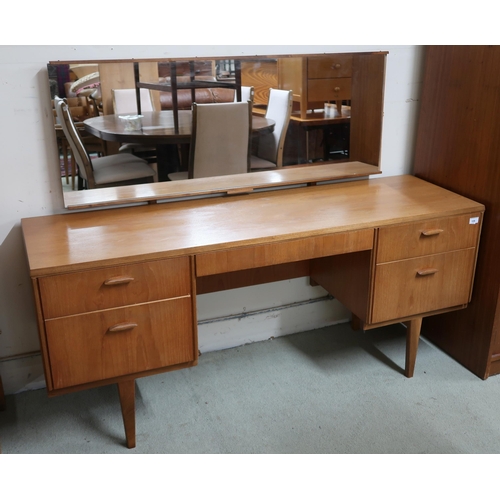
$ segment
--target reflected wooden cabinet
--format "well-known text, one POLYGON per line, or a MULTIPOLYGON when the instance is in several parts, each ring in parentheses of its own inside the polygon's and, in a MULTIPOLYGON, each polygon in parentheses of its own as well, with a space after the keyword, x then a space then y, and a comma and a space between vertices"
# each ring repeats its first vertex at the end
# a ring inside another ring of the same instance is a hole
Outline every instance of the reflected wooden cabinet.
POLYGON ((500 150, 498 146, 498 138, 500 134, 500 102, 499 98, 500 80, 500 46, 427 46, 414 167, 415 175, 465 196, 473 198, 486 206, 477 265, 474 290, 470 306, 466 310, 424 319, 422 333, 450 355, 478 376, 484 379, 491 375, 500 373, 500 268, 498 261, 500 254, 500 150))
POLYGON ((279 60, 279 87, 285 90, 293 90, 293 101, 300 104, 300 118, 306 118, 307 111, 318 108, 323 108, 325 102, 336 101, 339 113, 342 100, 351 100, 352 71, 354 55, 350 54, 333 54, 316 56, 284 58, 279 60))
MULTIPOLYGON (((285 90, 292 90, 294 105, 294 111, 290 125, 290 142, 295 143, 306 140, 301 150, 306 149, 306 153, 298 154, 307 160, 317 157, 327 159, 323 151, 309 151, 315 140, 321 149, 327 139, 327 129, 338 126, 334 133, 339 137, 338 125, 347 124, 347 132, 342 132, 346 138, 345 148, 348 153, 348 161, 361 161, 378 166, 380 162, 383 113, 385 72, 387 51, 373 53, 356 53, 313 55, 283 58, 278 59, 278 87, 285 90), (337 113, 335 119, 329 119, 323 114, 324 105, 335 101, 337 113), (349 105, 348 112, 342 110, 342 103, 349 105), (307 135, 304 140, 304 131, 307 135)), ((288 153, 289 164, 293 163, 293 153, 288 153)))

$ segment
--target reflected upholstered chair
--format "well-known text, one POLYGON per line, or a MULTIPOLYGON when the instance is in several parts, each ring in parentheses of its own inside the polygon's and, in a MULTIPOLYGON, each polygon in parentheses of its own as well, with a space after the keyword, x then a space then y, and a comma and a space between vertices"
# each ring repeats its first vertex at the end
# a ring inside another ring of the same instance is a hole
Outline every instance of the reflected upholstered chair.
MULTIPOLYGON (((241 86, 241 102, 245 102, 250 101, 252 104, 253 107, 254 99, 254 87, 252 86, 241 86)), ((237 93, 235 90, 234 102, 237 102, 237 93)))
MULTIPOLYGON (((85 130, 82 121, 90 117, 88 107, 83 105, 85 101, 81 98, 69 98, 64 100, 68 105, 71 116, 74 121, 86 150, 90 154, 95 153, 99 156, 103 156, 107 154, 107 147, 106 142, 99 138, 89 134, 85 130)), ((56 95, 53 101, 53 105, 54 121, 55 125, 57 142, 62 154, 66 179, 66 183, 69 184, 69 177, 71 172, 71 177, 72 189, 75 190, 76 167, 70 154, 71 151, 65 135, 63 131, 56 112, 56 104, 61 98, 56 95)))
POLYGON ((275 89, 270 89, 269 100, 265 117, 273 120, 276 122, 272 133, 263 135, 258 138, 258 146, 256 155, 252 155, 251 160, 251 171, 281 168, 283 165, 283 154, 284 144, 292 109, 292 91, 288 91, 275 89))
POLYGON ((87 189, 152 182, 154 182, 155 172, 146 161, 128 153, 121 153, 102 157, 91 160, 72 119, 67 104, 62 100, 57 100, 56 105, 56 112, 67 140, 71 148, 72 154, 79 168, 79 176, 83 181, 87 189))
MULTIPOLYGON (((135 89, 111 89, 113 108, 114 114, 124 115, 137 114, 137 102, 135 89)), ((150 90, 141 88, 140 90, 141 108, 141 112, 155 111, 154 105, 150 90)))
POLYGON ((199 178, 244 173, 249 171, 252 125, 251 102, 240 102, 209 104, 193 104, 192 117, 192 134, 189 158, 189 165, 188 172, 169 173, 169 180, 180 180, 188 178, 199 178))

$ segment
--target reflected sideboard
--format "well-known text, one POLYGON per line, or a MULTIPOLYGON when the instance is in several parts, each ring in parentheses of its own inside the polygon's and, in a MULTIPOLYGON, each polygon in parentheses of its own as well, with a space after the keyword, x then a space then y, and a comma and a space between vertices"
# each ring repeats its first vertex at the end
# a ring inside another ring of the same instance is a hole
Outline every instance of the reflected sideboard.
POLYGON ((207 199, 198 199, 22 219, 22 227, 33 284, 48 395, 53 396, 106 384, 118 384, 127 447, 135 447, 135 379, 198 364, 196 294, 310 275, 312 285, 321 285, 353 313, 353 327, 367 329, 399 322, 407 324, 406 377, 413 377, 422 317, 466 307, 470 301, 484 206, 410 175, 316 185, 207 199))

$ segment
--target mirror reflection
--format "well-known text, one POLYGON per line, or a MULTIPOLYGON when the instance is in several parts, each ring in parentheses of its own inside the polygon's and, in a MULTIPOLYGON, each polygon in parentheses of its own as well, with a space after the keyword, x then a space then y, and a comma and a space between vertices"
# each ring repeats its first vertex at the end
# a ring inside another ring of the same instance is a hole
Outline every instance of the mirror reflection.
POLYGON ((179 60, 53 62, 48 64, 49 87, 54 108, 54 123, 60 158, 61 185, 65 193, 111 186, 147 182, 166 182, 202 177, 270 170, 305 165, 359 161, 379 166, 386 53, 353 53, 291 56, 179 60))

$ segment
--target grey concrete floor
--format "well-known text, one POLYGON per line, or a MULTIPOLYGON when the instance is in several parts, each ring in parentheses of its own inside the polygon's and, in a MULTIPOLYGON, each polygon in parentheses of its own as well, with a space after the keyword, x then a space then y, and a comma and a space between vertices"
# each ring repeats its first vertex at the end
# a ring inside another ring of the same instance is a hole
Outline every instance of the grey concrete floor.
POLYGON ((420 342, 414 378, 408 380, 403 374, 405 354, 405 329, 401 324, 367 332, 352 332, 348 323, 201 355, 197 367, 136 380, 137 447, 130 450, 124 446, 124 432, 116 386, 107 386, 48 399, 45 389, 7 396, 7 410, 0 413, 0 440, 3 454, 455 454, 496 454, 500 452, 500 375, 482 381, 423 338, 420 342))

